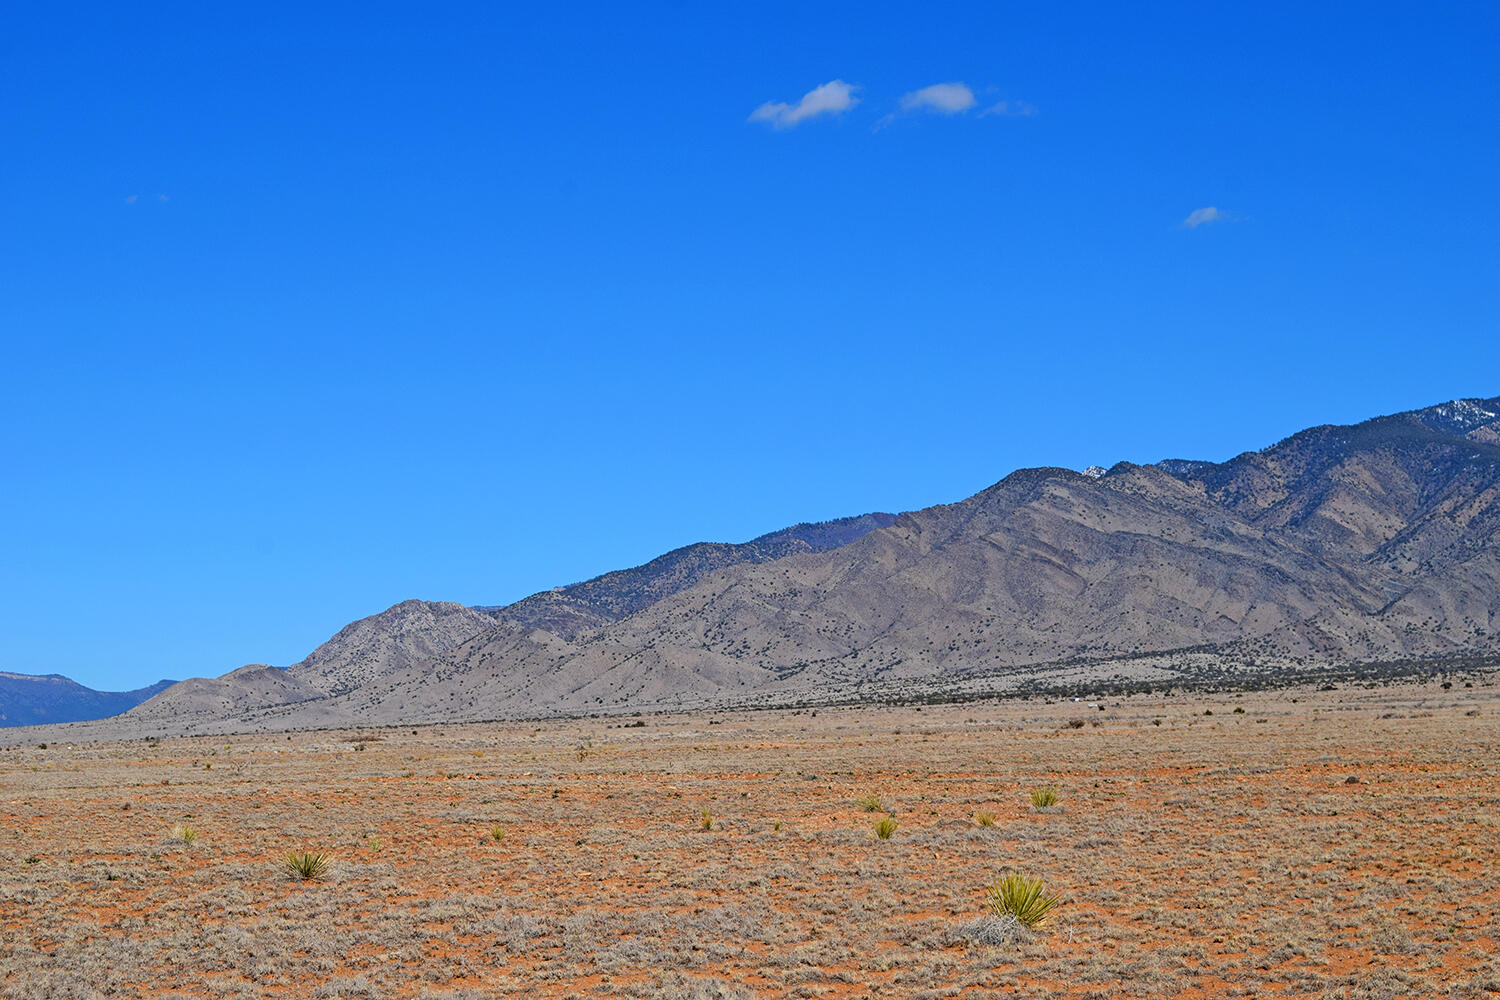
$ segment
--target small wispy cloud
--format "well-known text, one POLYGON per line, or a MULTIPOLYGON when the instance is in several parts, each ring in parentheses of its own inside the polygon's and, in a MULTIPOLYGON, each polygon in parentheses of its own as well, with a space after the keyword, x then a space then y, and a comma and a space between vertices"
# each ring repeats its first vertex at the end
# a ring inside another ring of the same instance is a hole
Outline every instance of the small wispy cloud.
POLYGON ((1195 229, 1201 226, 1221 222, 1232 221, 1233 217, 1228 213, 1214 206, 1210 206, 1194 210, 1181 223, 1182 228, 1195 229))
POLYGON ((902 111, 932 113, 950 115, 966 112, 976 104, 975 94, 968 86, 960 82, 936 84, 909 92, 901 97, 899 104, 902 111))
MULTIPOLYGON (((902 115, 933 114, 952 116, 967 114, 979 105, 973 89, 967 84, 957 81, 935 84, 908 92, 899 99, 897 109, 881 118, 875 125, 877 131, 889 125, 902 115)), ((1023 101, 1008 100, 996 103, 979 112, 978 117, 999 116, 1019 117, 1037 115, 1037 107, 1023 101)), ((992 93, 995 88, 985 88, 992 93)))
POLYGON ((819 116, 843 114, 855 106, 859 100, 854 94, 858 88, 839 79, 835 79, 808 92, 794 105, 783 102, 766 102, 752 112, 747 120, 767 124, 776 129, 792 128, 806 120, 819 116))
POLYGON ((135 194, 131 194, 124 198, 124 203, 128 205, 135 204, 139 199, 139 195, 135 194))
POLYGON ((997 116, 1016 117, 1030 117, 1038 114, 1038 109, 1028 102, 1016 100, 1011 101, 1003 100, 981 111, 979 117, 997 116))

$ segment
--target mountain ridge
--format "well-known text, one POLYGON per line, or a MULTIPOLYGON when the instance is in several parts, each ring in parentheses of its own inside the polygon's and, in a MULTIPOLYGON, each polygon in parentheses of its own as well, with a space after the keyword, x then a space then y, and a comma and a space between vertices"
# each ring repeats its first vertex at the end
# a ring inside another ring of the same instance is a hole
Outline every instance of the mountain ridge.
MULTIPOLYGON (((407 641, 401 655, 356 651, 345 658, 363 664, 340 684, 301 672, 323 695, 198 718, 210 727, 263 727, 504 717, 815 698, 877 686, 923 690, 1046 675, 1051 665, 1119 662, 1168 676, 1176 669, 1234 671, 1492 655, 1500 632, 1500 398, 1474 398, 1345 425, 1316 426, 1219 463, 1170 458, 1147 466, 1120 461, 1100 475, 1053 467, 1019 469, 964 500, 905 513, 828 521, 823 545, 788 528, 738 546, 690 545, 645 564, 527 598, 508 607, 451 610, 461 625, 432 645, 407 619, 432 607, 415 601, 356 623, 382 651, 407 641)), ((147 704, 134 714, 143 723, 156 709, 147 704)))
POLYGON ((90 688, 59 674, 33 675, 0 670, 0 728, 82 721, 109 717, 129 710, 171 687, 176 681, 164 680, 130 691, 103 691, 90 688))

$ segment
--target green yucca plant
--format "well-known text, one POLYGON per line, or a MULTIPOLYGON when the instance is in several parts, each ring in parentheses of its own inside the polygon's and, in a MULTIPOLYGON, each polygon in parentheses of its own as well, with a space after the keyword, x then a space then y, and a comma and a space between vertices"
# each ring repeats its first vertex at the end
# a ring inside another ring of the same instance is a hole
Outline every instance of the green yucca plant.
POLYGON ((1058 800, 1058 793, 1054 787, 1049 786, 1032 790, 1030 798, 1034 808, 1045 808, 1055 805, 1058 800))
POLYGON ((1031 928, 1044 924, 1053 910, 1066 900, 1047 890, 1040 878, 1029 878, 1018 873, 1007 873, 989 886, 986 895, 987 906, 998 916, 1010 916, 1026 927, 1031 928))
POLYGON ((700 816, 700 829, 704 831, 710 831, 713 829, 714 817, 708 808, 702 808, 700 816))
POLYGON ((993 813, 986 811, 982 811, 975 814, 974 819, 979 826, 986 827, 991 827, 995 825, 995 817, 993 813))
POLYGON ((180 824, 173 827, 171 834, 171 838, 178 841, 187 846, 191 846, 198 837, 198 833, 191 825, 180 824))
POLYGON ((504 826, 499 824, 494 824, 490 831, 490 837, 495 842, 499 842, 503 841, 506 835, 506 830, 504 826))
POLYGON ((889 840, 899 827, 899 824, 893 816, 888 815, 883 817, 875 822, 873 828, 876 835, 880 840, 889 840))
POLYGON ((877 793, 870 793, 857 797, 854 801, 857 806, 863 811, 868 812, 882 812, 886 810, 881 798, 877 793))
POLYGON ((284 871, 290 876, 303 881, 319 881, 327 876, 331 857, 325 852, 304 851, 302 852, 290 852, 284 857, 282 864, 284 871))

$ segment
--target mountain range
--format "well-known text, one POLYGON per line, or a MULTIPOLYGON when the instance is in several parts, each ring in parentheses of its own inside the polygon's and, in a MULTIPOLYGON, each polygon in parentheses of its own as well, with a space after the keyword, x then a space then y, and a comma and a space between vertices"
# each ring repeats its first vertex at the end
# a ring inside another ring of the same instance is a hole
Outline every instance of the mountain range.
POLYGON ((740 545, 702 544, 675 550, 647 564, 495 607, 408 601, 352 624, 292 667, 249 666, 222 677, 179 682, 103 726, 111 733, 202 732, 460 720, 932 695, 1052 686, 1280 675, 1395 661, 1451 662, 1500 654, 1500 398, 1462 400, 1346 426, 1320 426, 1221 463, 1177 459, 1076 472, 1058 467, 1020 470, 965 500, 898 515, 878 514, 789 528, 740 545))
POLYGON ((58 674, 34 675, 0 672, 0 728, 98 719, 122 713, 171 687, 175 681, 163 680, 147 687, 123 692, 111 692, 94 690, 58 674))

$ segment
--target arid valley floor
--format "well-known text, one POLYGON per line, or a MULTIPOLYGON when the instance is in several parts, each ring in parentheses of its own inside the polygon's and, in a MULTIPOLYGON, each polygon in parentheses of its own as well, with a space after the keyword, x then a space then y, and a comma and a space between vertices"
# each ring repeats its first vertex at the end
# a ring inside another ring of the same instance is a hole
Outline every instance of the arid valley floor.
POLYGON ((1500 994, 1500 685, 1492 674, 1451 683, 1213 695, 1134 695, 1101 703, 1023 701, 450 726, 65 745, 12 745, 0 753, 0 995, 8 998, 175 997, 1082 997, 1485 997, 1500 994), (1003 949, 968 942, 959 930, 984 912, 985 885, 1008 869, 1038 875, 1068 899, 1050 925, 1003 949), (278 866, 289 850, 331 851, 326 881, 294 882, 278 866), (874 794, 900 824, 883 842, 856 799, 874 794), (1056 786, 1057 806, 1034 810, 1030 790, 1056 786))

